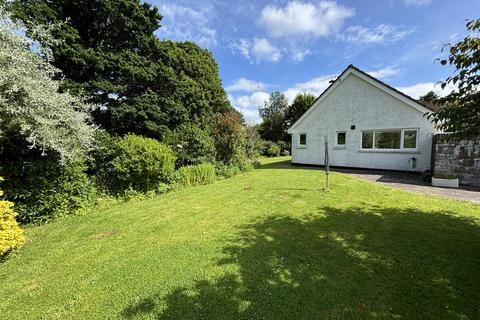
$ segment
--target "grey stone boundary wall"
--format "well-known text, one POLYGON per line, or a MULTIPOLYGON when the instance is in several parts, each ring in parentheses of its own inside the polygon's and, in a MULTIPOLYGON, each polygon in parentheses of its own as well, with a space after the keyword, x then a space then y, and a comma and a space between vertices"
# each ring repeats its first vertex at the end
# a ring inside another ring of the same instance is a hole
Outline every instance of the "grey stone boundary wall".
POLYGON ((480 136, 468 139, 457 139, 447 134, 438 134, 433 137, 432 151, 432 166, 434 176, 449 176, 456 175, 459 179, 459 183, 466 186, 471 186, 480 187, 480 136))

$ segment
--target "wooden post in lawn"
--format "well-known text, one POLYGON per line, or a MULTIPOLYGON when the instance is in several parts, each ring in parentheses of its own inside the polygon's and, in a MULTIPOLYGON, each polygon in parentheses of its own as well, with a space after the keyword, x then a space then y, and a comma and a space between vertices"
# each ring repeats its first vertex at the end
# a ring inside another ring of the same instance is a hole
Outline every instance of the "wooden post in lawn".
POLYGON ((328 143, 328 135, 326 135, 324 139, 325 141, 325 157, 324 161, 325 173, 325 180, 326 178, 325 189, 327 191, 329 191, 329 162, 328 143))

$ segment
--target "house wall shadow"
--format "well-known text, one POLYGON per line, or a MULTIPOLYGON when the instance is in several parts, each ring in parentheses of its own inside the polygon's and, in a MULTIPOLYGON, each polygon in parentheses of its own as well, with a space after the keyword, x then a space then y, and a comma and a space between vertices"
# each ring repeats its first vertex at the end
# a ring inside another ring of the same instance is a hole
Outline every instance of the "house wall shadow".
POLYGON ((480 314, 480 228, 476 222, 445 212, 423 212, 413 208, 405 209, 371 207, 367 209, 355 207, 343 209, 322 207, 318 209, 321 214, 310 218, 294 218, 284 215, 270 216, 243 226, 224 248, 225 258, 216 262, 221 266, 236 265, 239 272, 228 274, 214 281, 199 281, 191 288, 177 288, 166 296, 154 295, 127 307, 122 314, 126 319, 149 314, 160 319, 478 319, 480 314))

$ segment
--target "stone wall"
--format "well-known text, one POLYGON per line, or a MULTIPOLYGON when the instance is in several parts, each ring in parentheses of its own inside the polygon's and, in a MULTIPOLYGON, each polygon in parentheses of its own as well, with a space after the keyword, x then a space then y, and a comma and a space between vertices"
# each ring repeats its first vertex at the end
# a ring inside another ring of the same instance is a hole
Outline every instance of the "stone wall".
POLYGON ((453 138, 446 134, 439 134, 434 136, 433 146, 432 163, 434 174, 434 176, 446 175, 449 176, 454 175, 458 177, 461 185, 480 187, 480 137, 462 140, 453 138))

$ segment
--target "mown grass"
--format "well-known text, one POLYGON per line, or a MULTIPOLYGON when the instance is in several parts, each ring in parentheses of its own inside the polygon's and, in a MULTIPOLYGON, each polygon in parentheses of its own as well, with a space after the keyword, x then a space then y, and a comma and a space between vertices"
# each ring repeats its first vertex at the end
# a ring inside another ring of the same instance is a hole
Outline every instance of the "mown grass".
POLYGON ((331 192, 323 192, 323 174, 321 170, 290 167, 284 158, 266 160, 260 169, 209 185, 173 192, 151 200, 121 205, 83 216, 70 217, 27 230, 28 244, 15 256, 0 264, 0 314, 3 319, 348 319, 480 319, 480 206, 404 192, 335 173, 331 177, 331 192))

